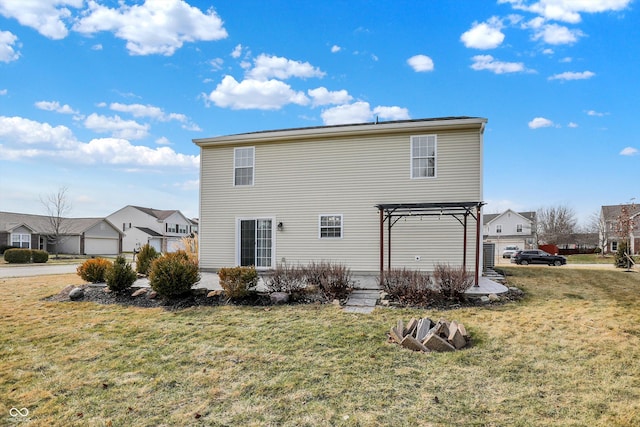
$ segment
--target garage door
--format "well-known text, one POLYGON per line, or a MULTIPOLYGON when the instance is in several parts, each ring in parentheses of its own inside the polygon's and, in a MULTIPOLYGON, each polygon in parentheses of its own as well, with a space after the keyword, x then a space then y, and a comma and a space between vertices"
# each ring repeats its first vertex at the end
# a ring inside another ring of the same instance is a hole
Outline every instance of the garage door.
POLYGON ((85 238, 85 255, 117 255, 119 252, 119 245, 118 239, 98 238, 85 238))

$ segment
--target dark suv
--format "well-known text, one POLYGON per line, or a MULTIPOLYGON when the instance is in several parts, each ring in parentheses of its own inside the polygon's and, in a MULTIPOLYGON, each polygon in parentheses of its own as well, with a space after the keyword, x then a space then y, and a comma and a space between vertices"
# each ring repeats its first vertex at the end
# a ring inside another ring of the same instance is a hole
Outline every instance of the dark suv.
POLYGON ((545 264, 549 265, 560 266, 566 264, 566 257, 557 255, 552 255, 544 251, 540 250, 521 250, 516 253, 513 257, 515 263, 520 265, 537 264, 545 264))

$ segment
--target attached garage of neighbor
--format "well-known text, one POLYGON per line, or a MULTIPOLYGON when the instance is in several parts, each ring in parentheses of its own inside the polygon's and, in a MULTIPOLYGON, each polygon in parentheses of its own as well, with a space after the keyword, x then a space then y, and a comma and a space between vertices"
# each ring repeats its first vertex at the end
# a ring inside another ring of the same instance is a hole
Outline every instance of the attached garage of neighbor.
POLYGON ((108 221, 101 219, 86 229, 82 235, 81 240, 83 243, 82 253, 88 255, 115 255, 121 253, 121 232, 108 221))

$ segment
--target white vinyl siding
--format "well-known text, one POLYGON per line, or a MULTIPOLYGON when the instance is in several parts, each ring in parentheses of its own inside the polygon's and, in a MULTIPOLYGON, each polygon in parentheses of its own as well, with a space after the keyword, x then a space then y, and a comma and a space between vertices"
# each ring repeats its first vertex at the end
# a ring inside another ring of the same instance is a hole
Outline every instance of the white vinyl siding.
POLYGON ((234 186, 250 186, 254 184, 254 147, 247 147, 243 148, 236 148, 234 151, 234 186))
POLYGON ((437 139, 436 135, 427 135, 423 136, 411 136, 411 178, 415 179, 420 178, 431 178, 436 177, 437 145, 437 139))
POLYGON ((319 238, 342 238, 343 220, 342 215, 336 214, 332 215, 319 215, 319 238))
MULTIPOLYGON (((354 271, 379 271, 379 213, 375 205, 385 203, 453 202, 482 200, 482 179, 481 160, 482 136, 477 129, 437 130, 437 179, 407 179, 407 167, 413 131, 388 135, 347 136, 289 141, 250 142, 255 148, 255 162, 260 168, 260 179, 255 181, 253 186, 237 191, 230 168, 234 163, 235 142, 205 147, 201 150, 200 245, 200 266, 206 270, 236 265, 236 217, 258 218, 267 211, 276 224, 283 221, 285 228, 273 231, 277 239, 277 262, 305 264, 312 261, 333 261, 345 263, 354 271), (339 212, 345 218, 349 218, 348 232, 340 239, 318 238, 318 212, 339 212)), ((460 265, 462 260, 463 228, 455 218, 437 217, 412 217, 401 220, 392 229, 392 266, 430 270, 438 262, 460 265), (421 262, 415 262, 416 254, 421 256, 421 262)), ((475 224, 470 222, 467 239, 467 267, 472 270, 474 259, 475 224)), ((385 252, 387 235, 385 222, 385 252)))

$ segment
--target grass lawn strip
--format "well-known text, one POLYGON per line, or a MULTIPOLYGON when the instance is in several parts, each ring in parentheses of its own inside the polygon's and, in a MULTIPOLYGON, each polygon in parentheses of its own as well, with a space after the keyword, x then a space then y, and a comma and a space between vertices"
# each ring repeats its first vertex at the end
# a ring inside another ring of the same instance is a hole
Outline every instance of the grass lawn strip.
POLYGON ((526 300, 495 307, 472 307, 444 312, 379 308, 370 315, 347 314, 332 305, 304 305, 268 307, 200 307, 171 312, 162 309, 42 301, 66 285, 82 283, 76 275, 0 279, 0 412, 0 425, 17 422, 9 416, 9 408, 29 408, 28 425, 215 425, 279 426, 382 425, 558 425, 625 426, 640 425, 640 296, 640 274, 611 270, 507 267, 509 283, 527 291, 526 300), (398 319, 425 316, 462 321, 474 339, 474 347, 453 353, 415 353, 386 342, 386 332, 398 319))

